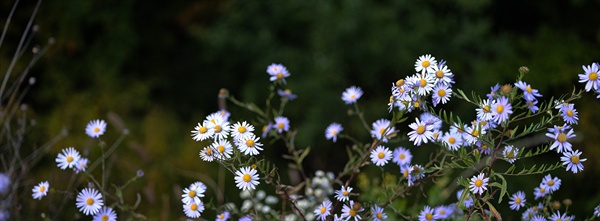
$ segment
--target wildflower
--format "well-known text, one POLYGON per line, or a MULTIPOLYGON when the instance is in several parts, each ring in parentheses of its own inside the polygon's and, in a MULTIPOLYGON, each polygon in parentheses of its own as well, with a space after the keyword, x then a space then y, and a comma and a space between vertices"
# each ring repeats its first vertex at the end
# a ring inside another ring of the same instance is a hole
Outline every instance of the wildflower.
POLYGON ((517 212, 520 208, 525 206, 526 199, 525 198, 525 193, 522 191, 518 191, 510 197, 510 201, 511 200, 509 203, 510 207, 512 210, 517 210, 517 212))
POLYGON ((231 114, 227 110, 223 109, 220 110, 215 113, 218 114, 222 117, 224 121, 228 121, 229 118, 231 114))
POLYGON ((358 221, 362 219, 360 215, 358 213, 363 211, 365 209, 358 203, 353 203, 355 202, 351 200, 350 202, 350 206, 346 205, 343 205, 342 214, 342 218, 347 218, 344 220, 349 220, 353 217, 355 221, 358 221))
POLYGON ((387 215, 384 213, 384 209, 380 207, 377 205, 373 205, 372 210, 371 208, 372 213, 371 211, 373 217, 373 221, 381 221, 387 219, 387 215))
POLYGON ((517 156, 519 152, 518 148, 516 148, 511 145, 507 145, 504 150, 503 153, 504 157, 508 162, 512 164, 513 163, 517 160, 517 156))
POLYGON ((543 179, 540 186, 545 187, 547 188, 548 192, 552 193, 558 190, 561 184, 561 180, 557 177, 552 178, 550 174, 547 174, 543 179))
POLYGON ((410 163, 412 159, 412 155, 409 150, 400 146, 393 151, 393 156, 392 161, 396 163, 400 166, 406 164, 410 164, 410 163))
POLYGON ((574 150, 576 151, 568 151, 570 152, 565 151, 563 156, 560 158, 563 163, 563 165, 567 165, 566 170, 567 171, 571 170, 574 173, 576 173, 583 170, 583 167, 582 162, 586 161, 588 159, 581 159, 580 156, 582 152, 578 150, 574 150))
POLYGON ((419 221, 427 221, 436 220, 439 218, 434 215, 435 213, 434 209, 426 205, 422 211, 420 213, 418 217, 419 219, 419 221))
POLYGON ((578 113, 576 109, 574 108, 574 104, 567 104, 565 103, 560 109, 561 115, 566 123, 571 125, 573 124, 577 124, 578 122, 578 113))
POLYGON ((106 129, 106 122, 103 120, 91 120, 87 125, 85 130, 87 135, 91 137, 92 138, 97 138, 102 135, 103 135, 106 129))
POLYGON ((484 174, 482 173, 478 174, 480 175, 474 176, 472 177, 470 183, 470 189, 473 194, 482 194, 487 188, 489 178, 484 178, 484 174))
POLYGON ((423 143, 427 143, 429 139, 430 140, 433 139, 433 132, 432 134, 433 126, 431 125, 427 125, 422 122, 417 118, 416 117, 415 122, 414 122, 409 125, 409 127, 414 130, 408 133, 409 139, 409 141, 414 141, 414 146, 419 146, 423 143))
POLYGON ((216 221, 225 221, 229 219, 230 217, 230 213, 228 211, 224 211, 224 212, 218 215, 217 214, 216 221))
POLYGON ((86 215, 93 215, 97 213, 104 204, 103 203, 102 196, 100 192, 95 189, 91 188, 84 188, 78 195, 76 201, 76 205, 79 209, 82 212, 86 215))
POLYGON ((562 221, 567 219, 567 217, 566 213, 564 213, 561 215, 560 211, 556 211, 556 212, 552 214, 553 215, 548 218, 552 221, 562 221))
POLYGON ((435 57, 433 57, 429 54, 427 54, 419 57, 415 64, 415 71, 418 72, 425 74, 426 73, 433 73, 434 71, 434 66, 438 65, 437 64, 437 60, 436 62, 435 57))
POLYGON ((487 94, 487 98, 491 100, 494 98, 497 92, 500 88, 499 84, 495 84, 497 85, 490 87, 491 92, 487 94))
POLYGON ((481 141, 477 141, 479 142, 476 142, 476 147, 477 145, 479 150, 481 154, 489 155, 491 152, 491 148, 485 143, 481 141))
POLYGON ((33 194, 32 195, 33 199, 37 199, 42 200, 40 199, 47 195, 49 189, 49 185, 48 181, 44 181, 42 182, 41 182, 36 186, 32 189, 33 194))
POLYGON ((212 128, 209 129, 206 124, 208 123, 198 123, 198 125, 193 129, 195 130, 191 131, 192 135, 190 136, 194 137, 192 139, 196 141, 202 141, 207 139, 213 136, 214 133, 214 129, 212 128))
POLYGON ((412 165, 411 175, 416 178, 414 179, 417 180, 423 178, 425 175, 425 170, 423 166, 416 164, 414 165, 412 165))
POLYGON ((117 219, 117 215, 115 211, 112 208, 108 207, 103 207, 95 216, 94 214, 93 221, 116 221, 117 219))
POLYGON ((385 119, 379 119, 372 124, 373 129, 370 132, 373 138, 375 138, 382 141, 382 142, 387 143, 388 139, 387 139, 391 134, 395 132, 395 127, 390 127, 391 122, 389 120, 385 119))
POLYGON ((443 123, 441 119, 427 112, 424 112, 419 116, 420 120, 426 124, 427 125, 433 125, 433 129, 441 129, 443 123))
MULTIPOLYGON (((463 206, 467 208, 471 208, 469 207, 473 206, 474 201, 469 194, 470 193, 467 193, 463 201, 463 206)), ((464 191, 464 189, 460 189, 462 190, 457 191, 457 198, 460 202, 461 198, 461 197, 464 191)))
POLYGON ((432 100, 433 98, 433 103, 434 107, 441 102, 443 104, 444 104, 449 101, 450 98, 452 94, 452 90, 448 85, 444 84, 437 84, 433 89, 432 100))
POLYGON ((356 102, 363 94, 363 92, 360 87, 352 86, 351 87, 346 89, 343 93, 342 96, 342 100, 347 104, 349 104, 356 103, 356 102))
POLYGON ((536 99, 536 97, 542 97, 542 96, 538 91, 537 89, 532 89, 530 85, 525 82, 521 81, 515 83, 515 86, 522 90, 524 94, 523 96, 526 101, 531 101, 536 99))
POLYGON ((535 105, 539 104, 538 103, 538 102, 535 98, 534 100, 530 100, 526 101, 526 102, 528 106, 528 108, 531 112, 532 113, 537 113, 535 112, 539 111, 539 107, 535 105))
POLYGON ((560 153, 564 151, 572 151, 572 144, 568 142, 568 139, 575 137, 574 131, 567 125, 565 125, 561 127, 554 126, 554 128, 550 128, 548 129, 550 133, 546 133, 546 137, 547 136, 554 139, 556 139, 550 147, 550 150, 557 149, 557 152, 560 153))
POLYGON ((325 136, 327 140, 333 139, 333 143, 337 141, 337 136, 342 130, 343 132, 343 127, 338 123, 331 123, 327 128, 325 132, 325 136))
POLYGON ((269 65, 267 69, 267 73, 271 76, 269 81, 273 81, 280 80, 284 82, 284 84, 286 83, 285 78, 290 76, 290 74, 287 69, 286 67, 281 64, 276 64, 272 63, 274 64, 269 65))
POLYGON ((289 89, 281 90, 280 88, 277 92, 279 96, 285 99, 287 99, 291 101, 296 99, 297 97, 297 95, 293 94, 291 90, 289 89))
POLYGON ((268 124, 263 126, 262 130, 262 134, 261 137, 264 138, 265 138, 273 127, 273 124, 269 122, 268 124))
POLYGON ((548 194, 548 192, 546 188, 548 187, 545 186, 542 186, 534 188, 534 194, 535 198, 534 199, 536 200, 543 197, 547 194, 548 194))
POLYGON ((340 190, 336 190, 335 193, 336 194, 335 198, 339 201, 344 202, 349 200, 349 196, 353 188, 348 186, 349 187, 342 186, 340 190))
POLYGON ((76 164, 79 159, 80 159, 80 155, 79 152, 72 147, 68 147, 68 148, 62 150, 62 153, 59 153, 55 161, 59 164, 57 166, 61 168, 63 170, 67 168, 73 168, 76 164))
MULTIPOLYGON (((414 86, 416 89, 417 95, 421 96, 425 96, 431 93, 434 87, 435 78, 433 75, 425 74, 417 74, 412 78, 410 78, 410 84, 414 86)), ((415 107, 419 106, 420 105, 416 105, 415 107)))
POLYGON ((585 73, 584 74, 580 74, 578 75, 580 79, 579 82, 582 83, 586 83, 585 88, 586 92, 589 92, 592 88, 595 90, 599 90, 600 88, 599 68, 599 64, 597 63, 593 63, 591 64, 593 65, 589 66, 582 65, 582 69, 583 68, 585 73))
POLYGON ((331 215, 330 210, 331 210, 332 202, 328 200, 322 202, 320 206, 315 209, 314 212, 315 216, 319 216, 317 218, 317 220, 325 221, 327 216, 331 215))
POLYGON ((378 146, 372 151, 370 156, 373 163, 378 166, 384 166, 390 160, 392 156, 392 152, 386 147, 379 145, 381 146, 378 146))
POLYGON ((282 133, 284 131, 289 131, 289 123, 290 123, 288 118, 281 116, 277 116, 279 117, 275 117, 275 128, 277 129, 278 133, 282 133))
POLYGON ((212 162, 215 158, 213 147, 212 149, 211 146, 207 146, 202 151, 201 150, 199 154, 202 160, 209 162, 212 162))
POLYGON ((252 217, 250 215, 246 215, 242 217, 238 220, 241 221, 253 221, 252 217))
POLYGON ((219 139, 219 140, 215 142, 210 146, 216 153, 212 154, 218 159, 221 160, 228 159, 230 158, 232 153, 233 153, 233 149, 232 145, 228 140, 224 139, 219 139))
POLYGON ((509 115, 512 114, 512 107, 507 98, 505 97, 501 97, 493 101, 491 108, 492 108, 492 117, 495 122, 499 124, 500 124, 509 119, 509 115))
POLYGON ((443 140, 444 144, 449 148, 447 149, 455 151, 457 150, 461 147, 463 142, 462 137, 457 131, 451 131, 444 134, 443 140))
POLYGON ((464 133, 463 134, 463 138, 464 142, 463 144, 464 146, 476 144, 479 140, 480 133, 483 134, 487 133, 486 132, 485 130, 480 130, 481 128, 482 127, 478 124, 476 123, 466 128, 466 132, 464 133))
POLYGON ((194 199, 187 203, 183 205, 183 210, 187 217, 192 218, 199 218, 204 210, 205 208, 203 202, 198 198, 194 198, 194 199))
POLYGON ((243 137, 251 136, 254 133, 252 133, 254 130, 254 126, 245 121, 243 122, 237 122, 231 126, 231 136, 235 139, 239 139, 243 137))
POLYGON ((213 118, 207 118, 206 124, 207 127, 213 129, 214 133, 212 136, 216 139, 218 138, 221 139, 226 139, 229 135, 230 128, 229 123, 223 116, 217 113, 218 114, 212 114, 208 116, 213 118))
POLYGON ((88 165, 88 159, 86 158, 80 158, 76 163, 74 167, 74 169, 76 172, 77 173, 85 171, 88 165))
POLYGON ((186 187, 183 191, 182 197, 182 201, 185 205, 186 204, 190 202, 194 199, 204 197, 204 193, 206 192, 206 185, 203 183, 198 181, 193 183, 187 188, 186 187))
POLYGON ((599 205, 595 207, 594 212, 594 216, 599 217, 600 217, 600 205, 599 205))
POLYGON ((537 215, 537 208, 531 207, 527 209, 522 214, 522 220, 527 221, 531 221, 533 217, 537 215))
POLYGON ((442 205, 433 209, 435 213, 433 216, 433 217, 437 217, 437 219, 446 219, 450 218, 450 215, 452 215, 453 211, 452 207, 443 205, 442 205))
POLYGON ((433 66, 433 73, 435 77, 435 84, 438 85, 444 84, 445 85, 449 85, 454 83, 453 76, 454 76, 450 69, 445 65, 445 61, 442 60, 438 65, 433 66))
POLYGON ((544 216, 540 215, 536 215, 530 220, 533 221, 547 221, 547 220, 544 216))
POLYGON ((260 138, 255 136, 253 133, 252 135, 248 137, 244 137, 240 139, 236 140, 236 145, 240 151, 244 153, 246 155, 251 155, 251 156, 260 154, 259 153, 259 149, 261 151, 264 149, 260 146, 263 146, 263 144, 259 142, 260 138))
POLYGON ((413 167, 411 165, 407 164, 404 164, 400 165, 400 171, 404 178, 408 180, 409 184, 411 184, 416 180, 412 174, 413 167))
POLYGON ((241 170, 236 171, 236 175, 235 179, 236 185, 239 189, 244 190, 251 190, 255 189, 255 186, 259 184, 258 180, 259 178, 256 170, 250 167, 243 167, 239 169, 241 170))

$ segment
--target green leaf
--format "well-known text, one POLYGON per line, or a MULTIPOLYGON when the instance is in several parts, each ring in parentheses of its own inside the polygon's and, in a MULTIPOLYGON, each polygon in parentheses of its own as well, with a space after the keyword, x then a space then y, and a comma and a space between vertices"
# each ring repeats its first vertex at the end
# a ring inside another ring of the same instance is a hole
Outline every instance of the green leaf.
POLYGON ((500 204, 501 203, 504 196, 505 195, 507 194, 507 183, 503 175, 499 174, 494 174, 502 180, 502 183, 500 187, 501 188, 501 192, 500 194, 498 203, 500 204))
POLYGON ((486 201, 487 206, 488 205, 490 212, 495 216, 497 220, 501 221, 502 219, 500 214, 495 208, 489 201, 486 201))

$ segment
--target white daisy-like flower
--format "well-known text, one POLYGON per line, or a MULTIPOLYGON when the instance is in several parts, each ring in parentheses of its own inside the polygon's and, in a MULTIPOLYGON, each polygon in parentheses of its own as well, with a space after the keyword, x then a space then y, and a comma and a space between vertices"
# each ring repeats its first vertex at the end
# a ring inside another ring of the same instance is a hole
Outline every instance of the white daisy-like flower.
POLYGON ((471 179, 469 188, 473 194, 479 194, 481 195, 487 188, 489 178, 485 177, 484 179, 484 174, 482 173, 478 174, 480 175, 474 176, 471 179))
POLYGON ((421 73, 434 73, 434 66, 437 66, 437 62, 434 56, 433 58, 430 54, 426 54, 419 57, 414 66, 415 66, 415 71, 421 73))
POLYGON ((405 148, 400 146, 393 151, 393 156, 392 161, 399 165, 400 166, 406 164, 410 164, 412 159, 412 155, 409 150, 405 148))
POLYGON ((584 166, 583 168, 582 162, 586 161, 588 159, 583 159, 579 157, 582 153, 582 152, 578 150, 573 150, 575 151, 566 151, 562 154, 565 154, 560 158, 563 163, 563 165, 567 165, 566 167, 566 171, 567 171, 571 170, 574 174, 580 171, 583 171, 584 166))
POLYGON ((239 189, 244 190, 252 190, 259 184, 257 170, 254 169, 250 167, 243 167, 239 169, 241 170, 236 171, 235 174, 236 175, 235 179, 236 185, 239 189))
POLYGON ((513 163, 518 159, 517 156, 519 152, 519 149, 511 145, 507 145, 504 150, 503 153, 504 158, 510 163, 512 164, 513 163))
POLYGON ((325 136, 327 140, 328 140, 332 139, 334 143, 337 141, 337 136, 342 130, 343 132, 343 127, 338 123, 331 123, 327 128, 325 132, 325 136))
POLYGON ((538 187, 534 188, 534 199, 536 200, 545 196, 548 194, 547 187, 543 186, 538 187))
POLYGON ((589 66, 582 65, 582 69, 583 68, 585 73, 584 74, 580 74, 578 75, 580 79, 579 82, 582 83, 586 83, 585 88, 586 92, 588 92, 593 89, 594 90, 599 90, 600 88, 600 76, 599 78, 600 71, 599 73, 600 65, 597 63, 593 63, 591 64, 593 65, 589 66))
MULTIPOLYGON (((232 153, 233 153, 233 147, 231 143, 228 140, 224 139, 218 139, 220 140, 214 142, 211 146, 211 147, 215 153, 214 152, 214 157, 220 160, 228 159, 230 158, 232 153)), ((241 136, 244 137, 246 136, 241 136)))
POLYGON ((85 171, 88 165, 88 161, 89 162, 87 158, 80 158, 76 163, 74 167, 75 172, 77 173, 85 171))
POLYGON ((280 80, 285 83, 286 83, 285 78, 290 76, 290 74, 286 67, 281 64, 277 64, 273 63, 274 64, 269 65, 266 72, 270 75, 270 81, 275 81, 280 80))
POLYGON ((360 87, 354 86, 352 86, 348 88, 342 93, 342 100, 347 104, 349 104, 356 103, 356 102, 363 94, 363 92, 360 87))
POLYGON ((486 131, 479 128, 481 128, 481 127, 476 121, 473 125, 466 128, 466 132, 464 133, 463 134, 463 138, 464 144, 465 146, 469 145, 473 145, 477 143, 479 140, 480 135, 486 134, 486 131))
POLYGON ((183 204, 187 204, 193 200, 197 198, 199 199, 203 197, 204 197, 204 193, 206 190, 206 186, 201 182, 195 182, 188 187, 183 190, 182 199, 183 204))
POLYGON ((556 191, 560 188, 561 182, 561 180, 557 177, 551 178, 553 177, 549 174, 543 178, 543 179, 540 185, 542 187, 548 188, 547 189, 549 193, 551 193, 556 191))
POLYGON ((433 125, 427 125, 423 122, 422 122, 417 118, 415 118, 415 122, 411 123, 409 127, 414 130, 408 133, 409 139, 409 141, 414 141, 414 146, 419 146, 423 143, 427 143, 428 141, 433 139, 433 125))
POLYGON ((48 181, 44 181, 42 182, 41 182, 36 186, 32 189, 32 195, 33 199, 37 199, 41 200, 41 198, 47 195, 49 189, 49 185, 48 181))
POLYGON ((491 108, 492 108, 491 104, 491 100, 487 99, 486 100, 482 100, 482 104, 481 102, 479 108, 476 108, 477 116, 478 121, 488 121, 492 120, 493 116, 491 108))
POLYGON ((279 116, 274 118, 275 123, 274 126, 278 133, 282 133, 284 131, 289 131, 290 123, 289 119, 287 117, 281 116, 279 116))
POLYGON ((262 146, 264 145, 258 141, 261 139, 253 134, 252 135, 247 137, 243 137, 237 140, 236 141, 236 145, 240 151, 244 153, 246 155, 250 155, 252 156, 257 155, 263 150, 262 146))
POLYGON ((435 78, 433 75, 427 74, 416 74, 413 78, 409 78, 412 80, 409 83, 414 87, 416 88, 416 91, 419 96, 425 96, 431 93, 434 87, 435 78))
POLYGON ((198 198, 194 198, 193 200, 183 205, 183 210, 187 217, 192 218, 199 218, 201 215, 205 208, 203 202, 198 198))
POLYGON ((509 204, 511 209, 513 210, 517 210, 518 211, 521 207, 525 207, 525 201, 526 203, 525 194, 523 191, 518 191, 517 193, 513 194, 510 198, 509 204))
POLYGON ((432 73, 435 77, 435 85, 442 84, 450 85, 455 83, 453 79, 454 76, 452 72, 445 63, 446 62, 442 60, 438 65, 433 66, 433 73, 432 73))
MULTIPOLYGON (((214 133, 214 138, 222 139, 226 139, 229 135, 229 129, 230 131, 229 122, 225 120, 223 116, 219 114, 215 115, 220 117, 214 117, 213 119, 205 121, 207 125, 207 127, 213 129, 214 133)), ((209 115, 210 116, 214 114, 209 115)))
POLYGON ((62 153, 59 153, 55 161, 57 164, 58 162, 57 166, 63 170, 67 168, 73 168, 76 164, 79 159, 80 159, 80 155, 79 152, 72 147, 69 147, 62 150, 62 153))
POLYGON ((102 135, 103 135, 106 129, 107 124, 106 123, 104 120, 91 120, 87 125, 85 130, 87 135, 91 137, 92 138, 97 138, 102 135))
POLYGON ((358 221, 362 219, 360 215, 357 213, 359 213, 365 210, 364 209, 359 203, 355 203, 354 201, 350 201, 350 206, 344 204, 342 210, 342 218, 346 218, 344 219, 347 221, 353 218, 354 218, 355 221, 358 221))
POLYGON ((448 85, 444 84, 438 84, 433 88, 433 92, 432 97, 434 107, 441 102, 442 104, 446 104, 450 99, 452 95, 452 90, 448 85))
POLYGON ((245 121, 243 122, 236 122, 231 128, 231 134, 234 139, 238 139, 252 135, 254 130, 254 126, 245 121))
POLYGON ((214 134, 214 129, 210 128, 207 127, 206 123, 198 123, 198 124, 194 129, 191 133, 192 139, 196 141, 202 141, 211 138, 214 134))
POLYGON ((200 151, 199 155, 201 159, 208 162, 212 162, 215 158, 215 154, 213 148, 211 146, 207 146, 201 151, 200 151))
POLYGON ((108 207, 104 207, 95 215, 94 216, 93 221, 116 221, 117 219, 117 215, 115 211, 112 208, 108 207))
POLYGON ((349 187, 342 186, 340 190, 336 190, 335 193, 336 194, 335 197, 338 201, 344 202, 349 200, 349 196, 353 188, 348 186, 349 187))
POLYGON ((373 163, 378 166, 382 166, 386 165, 389 160, 390 160, 392 156, 392 152, 386 147, 382 146, 378 146, 372 151, 370 156, 373 163))
POLYGON ((103 205, 102 195, 100 192, 95 189, 91 188, 84 188, 78 195, 76 200, 76 204, 77 208, 86 215, 95 215, 100 209, 104 204, 103 205))
POLYGON ((328 200, 327 200, 323 202, 322 202, 320 206, 318 207, 313 211, 315 216, 317 216, 317 220, 325 221, 327 217, 327 216, 331 215, 330 209, 331 211, 332 202, 328 200))
POLYGON ((463 145, 462 135, 456 131, 451 131, 446 133, 445 134, 443 137, 443 142, 447 147, 450 150, 456 151, 457 150, 463 145))
POLYGON ((428 221, 437 220, 438 218, 435 214, 435 209, 432 208, 428 206, 425 206, 423 210, 420 213, 418 217, 419 219, 419 221, 428 221))
POLYGON ((373 205, 371 212, 372 212, 373 221, 381 221, 387 219, 387 214, 384 213, 384 209, 380 207, 377 205, 373 205))
POLYGON ((560 211, 556 211, 556 212, 552 214, 553 215, 548 218, 552 221, 566 221, 568 217, 567 218, 566 212, 561 215, 560 211))
POLYGON ((370 132, 373 138, 375 138, 382 141, 382 142, 387 143, 388 139, 388 137, 392 135, 395 131, 395 127, 390 127, 391 122, 389 120, 385 119, 379 119, 372 124, 373 129, 370 132))

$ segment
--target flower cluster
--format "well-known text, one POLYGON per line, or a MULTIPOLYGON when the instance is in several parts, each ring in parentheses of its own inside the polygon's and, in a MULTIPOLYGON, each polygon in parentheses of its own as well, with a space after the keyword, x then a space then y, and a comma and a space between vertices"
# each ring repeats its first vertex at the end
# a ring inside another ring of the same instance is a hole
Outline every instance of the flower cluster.
POLYGON ((193 183, 188 187, 183 190, 182 199, 184 213, 191 218, 200 218, 201 214, 205 209, 203 202, 202 203, 201 198, 203 198, 206 191, 206 187, 204 183, 198 181, 193 183))

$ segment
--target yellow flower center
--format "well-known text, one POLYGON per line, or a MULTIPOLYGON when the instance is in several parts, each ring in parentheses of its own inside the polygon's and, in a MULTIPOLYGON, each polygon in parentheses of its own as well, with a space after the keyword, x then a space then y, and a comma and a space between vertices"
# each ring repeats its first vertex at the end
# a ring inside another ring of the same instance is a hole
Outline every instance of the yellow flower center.
POLYGON ((507 157, 510 158, 514 158, 514 152, 513 151, 509 151, 507 154, 507 157))
POLYGON ((483 146, 482 144, 482 149, 487 150, 488 148, 488 146, 484 144, 483 146))
POLYGON ((446 91, 442 89, 441 89, 439 90, 438 91, 438 96, 443 97, 446 95, 446 91))
POLYGON ((199 130, 200 134, 201 132, 202 134, 207 132, 208 130, 208 128, 204 126, 202 126, 199 130))
POLYGON ((255 144, 254 140, 249 139, 249 140, 246 141, 246 145, 249 147, 253 147, 255 144))
POLYGON ((516 204, 520 204, 521 203, 521 199, 520 198, 516 198, 515 201, 516 204))
POLYGON ((245 133, 246 132, 246 128, 244 126, 240 126, 239 128, 238 126, 238 132, 241 133, 245 133))
POLYGON ((325 214, 326 210, 326 207, 321 207, 320 212, 321 214, 325 214))
POLYGON ((490 107, 491 106, 487 105, 483 107, 484 112, 489 113, 490 111, 490 107))
POLYGON ((594 81, 598 79, 598 74, 595 72, 591 72, 589 76, 589 80, 594 81))
POLYGON ((71 156, 68 156, 66 160, 69 164, 70 163, 75 159, 71 156))
POLYGON ((455 138, 451 137, 448 139, 448 141, 450 144, 454 144, 456 142, 455 138))
POLYGON ((420 127, 419 125, 416 131, 418 134, 423 134, 425 131, 426 127, 424 125, 420 125, 420 127))
POLYGON ((427 81, 423 79, 421 79, 420 82, 420 87, 425 87, 427 85, 427 81))
POLYGON ((401 153, 400 155, 399 153, 399 159, 405 159, 405 154, 401 153))
POLYGON ((383 214, 378 212, 376 215, 377 218, 381 220, 383 218, 383 214))
POLYGON ((221 131, 222 129, 220 125, 216 125, 214 128, 216 133, 222 132, 221 131))
POLYGON ((100 132, 100 128, 96 127, 95 127, 93 131, 95 132, 93 133, 99 133, 100 132))
POLYGON ((426 68, 429 67, 430 63, 428 60, 426 60, 422 62, 422 66, 426 68))
POLYGON ((280 73, 276 73, 278 74, 276 75, 278 79, 282 79, 283 77, 283 73, 279 72, 280 73))
POLYGON ((251 175, 248 174, 244 174, 243 179, 243 181, 247 183, 251 181, 251 175))
POLYGON ((286 94, 290 94, 293 92, 289 89, 285 89, 284 92, 286 94))
POLYGON ((212 156, 212 149, 207 147, 206 150, 206 155, 208 156, 212 156))
POLYGON ((354 95, 353 93, 350 97, 351 99, 355 99, 356 97, 355 93, 354 95))
POLYGON ((93 205, 94 203, 94 199, 90 198, 89 198, 86 200, 86 204, 89 205, 93 205))
POLYGON ((283 129, 284 127, 284 123, 278 123, 277 126, 278 128, 283 129))
POLYGON ((549 180, 547 183, 548 186, 553 186, 554 185, 554 181, 553 180, 549 180))
POLYGON ((379 133, 383 135, 385 131, 385 128, 381 128, 379 131, 379 133))
POLYGON ((403 174, 404 178, 408 178, 409 174, 409 172, 406 168, 403 172, 403 174))
POLYGON ((543 193, 541 194, 545 193, 545 188, 540 188, 540 193, 543 193))
POLYGON ((474 130, 472 133, 473 136, 477 137, 479 132, 477 131, 479 130, 474 130))
POLYGON ((438 79, 439 79, 443 78, 444 74, 444 72, 440 70, 437 70, 435 74, 438 79))
POLYGON ((189 191, 188 195, 191 199, 192 198, 196 196, 196 191, 192 190, 190 191, 189 191))
POLYGON ((532 88, 529 86, 528 85, 525 89, 528 93, 532 93, 532 88))
POLYGON ((566 134, 565 133, 561 133, 557 136, 557 140, 562 143, 565 142, 566 142, 567 138, 566 134))
POLYGON ((332 135, 336 136, 338 133, 338 131, 337 130, 333 130, 331 131, 332 135))
POLYGON ((425 216, 426 220, 433 220, 433 215, 431 213, 427 213, 425 216))
POLYGON ((220 153, 223 153, 225 151, 225 147, 223 145, 219 145, 217 148, 220 153))
POLYGON ((571 158, 571 162, 574 164, 578 164, 580 160, 578 156, 572 156, 571 158))
POLYGON ((352 209, 349 211, 349 215, 352 217, 356 216, 356 211, 352 209))
POLYGON ((381 159, 382 159, 386 156, 385 155, 383 152, 379 152, 378 154, 378 158, 381 159))
POLYGON ((439 214, 444 215, 445 214, 445 210, 441 209, 439 209, 438 212, 439 214))
POLYGON ((497 106, 496 110, 499 114, 503 112, 504 108, 504 106, 500 104, 500 105, 497 106))
POLYGON ((475 181, 475 186, 477 187, 481 187, 483 185, 483 181, 479 179, 475 181))
POLYGON ((570 117, 574 116, 573 115, 573 111, 571 110, 567 110, 566 114, 570 117))
POLYGON ((226 217, 225 216, 224 214, 220 214, 219 217, 220 220, 222 220, 226 217))
POLYGON ((104 215, 101 217, 102 221, 108 221, 109 219, 108 215, 104 215))
POLYGON ((189 210, 196 211, 198 208, 197 204, 193 203, 192 203, 189 208, 191 209, 189 210))
POLYGON ((43 193, 45 190, 45 186, 41 186, 39 189, 39 192, 43 193))
POLYGON ((344 196, 348 196, 349 194, 349 192, 347 191, 343 191, 342 194, 344 196))

